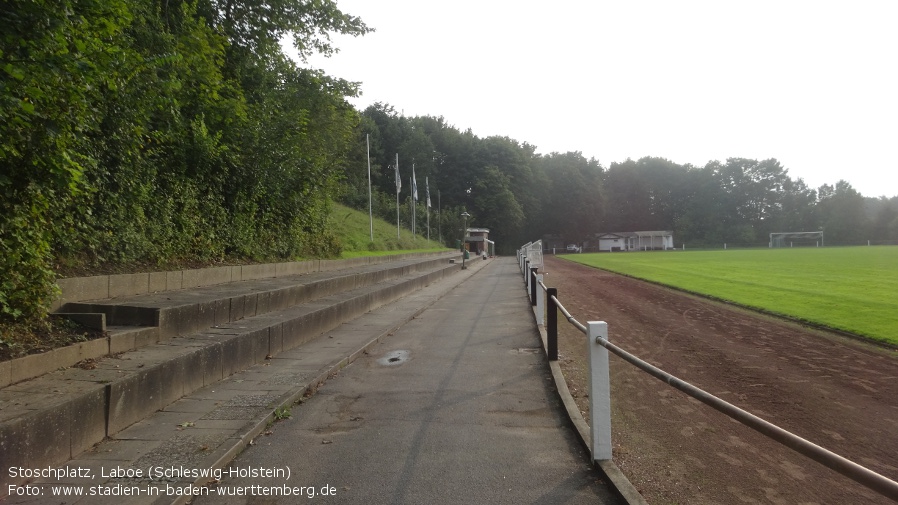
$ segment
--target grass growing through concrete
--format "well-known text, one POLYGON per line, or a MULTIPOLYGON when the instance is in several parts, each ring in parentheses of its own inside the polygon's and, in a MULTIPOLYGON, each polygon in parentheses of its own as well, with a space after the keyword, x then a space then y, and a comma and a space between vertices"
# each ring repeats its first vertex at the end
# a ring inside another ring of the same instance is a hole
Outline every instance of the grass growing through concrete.
POLYGON ((564 256, 569 260, 733 302, 746 306, 803 320, 898 345, 898 247, 839 247, 817 248, 615 253, 572 255, 564 256))

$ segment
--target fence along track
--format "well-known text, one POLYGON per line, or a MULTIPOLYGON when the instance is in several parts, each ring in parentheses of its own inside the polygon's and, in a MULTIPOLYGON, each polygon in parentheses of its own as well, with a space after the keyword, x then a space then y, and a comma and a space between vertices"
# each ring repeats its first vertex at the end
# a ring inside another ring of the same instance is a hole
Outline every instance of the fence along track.
MULTIPOLYGON (((613 344, 599 335, 595 343, 659 380, 750 428, 787 447, 898 503, 898 483, 880 474, 858 464, 760 418, 654 366, 613 344)), ((557 361, 557 313, 552 315, 552 307, 563 314, 567 322, 589 337, 590 328, 576 320, 557 298, 555 288, 549 288, 537 276, 535 267, 531 267, 525 251, 519 251, 519 262, 525 275, 532 304, 542 308, 548 302, 546 328, 549 359, 557 361)), ((610 440, 597 440, 593 437, 591 449, 594 457, 598 454, 607 454, 610 460, 610 451, 604 450, 612 445, 610 440)), ((610 413, 610 405, 595 405, 594 396, 589 395, 590 417, 595 420, 600 413, 610 413)), ((605 374, 597 379, 606 383, 610 381, 605 365, 605 374)), ((590 383, 594 383, 593 366, 589 366, 590 383)), ((599 419, 604 424, 610 426, 610 417, 599 419)), ((591 426, 592 433, 596 434, 596 428, 591 426)))

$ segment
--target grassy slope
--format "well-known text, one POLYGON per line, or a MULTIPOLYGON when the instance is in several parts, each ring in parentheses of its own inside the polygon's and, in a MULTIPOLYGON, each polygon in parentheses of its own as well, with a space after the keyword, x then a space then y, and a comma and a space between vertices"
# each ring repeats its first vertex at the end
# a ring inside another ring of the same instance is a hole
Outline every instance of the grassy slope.
POLYGON ((411 231, 407 229, 400 229, 400 239, 397 239, 397 231, 395 223, 390 223, 374 218, 374 242, 370 240, 369 218, 367 214, 338 204, 333 204, 329 221, 331 229, 339 239, 343 247, 343 252, 341 257, 345 258, 427 251, 444 250, 444 246, 435 241, 427 241, 425 236, 412 237, 411 231))
POLYGON ((789 316, 898 345, 898 258, 898 247, 851 247, 847 248, 820 248, 713 251, 570 255, 565 258, 589 265, 732 301, 747 306, 789 316))

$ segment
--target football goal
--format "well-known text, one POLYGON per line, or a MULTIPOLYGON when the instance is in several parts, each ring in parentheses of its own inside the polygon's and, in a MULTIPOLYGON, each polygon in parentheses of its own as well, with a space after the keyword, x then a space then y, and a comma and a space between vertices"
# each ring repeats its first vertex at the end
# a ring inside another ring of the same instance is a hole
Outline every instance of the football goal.
POLYGON ((809 246, 822 247, 824 244, 824 234, 822 230, 821 231, 805 232, 780 232, 770 233, 770 238, 769 247, 773 248, 801 246, 809 246))

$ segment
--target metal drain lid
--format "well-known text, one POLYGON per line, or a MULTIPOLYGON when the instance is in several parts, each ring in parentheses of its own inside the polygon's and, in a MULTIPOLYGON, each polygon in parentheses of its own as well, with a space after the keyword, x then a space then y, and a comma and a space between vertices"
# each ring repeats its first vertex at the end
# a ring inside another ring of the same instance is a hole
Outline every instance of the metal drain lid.
POLYGON ((406 350, 395 350, 387 353, 382 358, 378 359, 378 363, 385 366, 396 366, 402 364, 408 360, 410 356, 410 351, 406 350))

